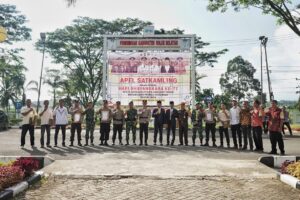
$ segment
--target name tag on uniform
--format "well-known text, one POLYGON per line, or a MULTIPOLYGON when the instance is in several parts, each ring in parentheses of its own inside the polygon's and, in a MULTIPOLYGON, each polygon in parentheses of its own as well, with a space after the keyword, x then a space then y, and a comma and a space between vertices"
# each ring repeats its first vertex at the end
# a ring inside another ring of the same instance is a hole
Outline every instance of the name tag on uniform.
POLYGON ((77 113, 74 115, 74 122, 80 122, 81 114, 77 113))
POLYGON ((102 113, 101 117, 102 121, 108 121, 109 119, 109 111, 102 111, 102 113))
POLYGON ((207 115, 206 116, 208 121, 212 121, 212 114, 211 113, 207 113, 207 115))

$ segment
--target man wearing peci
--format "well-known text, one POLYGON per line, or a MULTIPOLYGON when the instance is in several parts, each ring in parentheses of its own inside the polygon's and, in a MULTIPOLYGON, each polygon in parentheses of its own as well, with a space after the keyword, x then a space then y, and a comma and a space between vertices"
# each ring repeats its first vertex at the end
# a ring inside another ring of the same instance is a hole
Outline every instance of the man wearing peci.
POLYGON ((170 143, 170 133, 172 130, 171 146, 173 146, 174 145, 176 128, 176 120, 178 117, 178 111, 175 107, 174 109, 174 102, 172 101, 170 101, 170 107, 166 112, 166 114, 165 121, 167 125, 167 145, 171 144, 170 143))
POLYGON ((166 57, 164 60, 164 64, 161 68, 161 73, 175 73, 175 69, 174 66, 171 66, 171 62, 169 57, 166 57))
POLYGON ((157 135, 159 132, 159 140, 161 147, 163 144, 163 126, 165 119, 165 110, 161 107, 162 105, 161 100, 157 101, 157 109, 156 107, 153 111, 152 117, 154 118, 154 145, 156 145, 157 139, 157 135))

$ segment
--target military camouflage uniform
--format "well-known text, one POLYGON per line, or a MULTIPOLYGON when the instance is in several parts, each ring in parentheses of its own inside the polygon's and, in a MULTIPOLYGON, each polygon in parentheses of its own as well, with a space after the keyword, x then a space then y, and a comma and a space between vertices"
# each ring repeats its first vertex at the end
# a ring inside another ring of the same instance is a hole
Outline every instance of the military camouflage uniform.
POLYGON ((195 141, 197 136, 197 131, 199 136, 201 146, 203 142, 203 129, 202 122, 205 115, 201 110, 195 109, 192 112, 191 121, 192 119, 193 129, 193 136, 192 134, 193 145, 195 145, 195 141))
POLYGON ((137 110, 134 108, 132 109, 127 110, 126 123, 126 141, 128 145, 129 143, 129 135, 131 129, 133 135, 132 137, 134 145, 135 144, 136 136, 136 132, 137 116, 137 110))
POLYGON ((89 109, 85 110, 83 114, 87 115, 86 116, 86 135, 85 133, 86 144, 88 144, 88 140, 90 139, 91 144, 93 144, 94 136, 95 119, 95 112, 93 108, 91 109, 89 109))

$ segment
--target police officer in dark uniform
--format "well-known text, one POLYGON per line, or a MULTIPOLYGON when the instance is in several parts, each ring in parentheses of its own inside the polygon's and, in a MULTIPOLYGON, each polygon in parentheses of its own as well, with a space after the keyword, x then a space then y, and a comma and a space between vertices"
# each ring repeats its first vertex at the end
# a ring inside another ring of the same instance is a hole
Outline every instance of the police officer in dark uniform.
POLYGON ((172 135, 171 146, 175 145, 174 144, 175 138, 176 124, 176 120, 178 117, 178 111, 175 107, 174 109, 174 102, 172 101, 170 101, 170 107, 166 112, 165 123, 166 121, 167 127, 167 145, 171 144, 170 143, 170 133, 172 130, 172 135))
POLYGON ((163 144, 163 125, 165 121, 165 111, 161 106, 161 101, 157 101, 157 108, 154 109, 152 115, 152 116, 154 119, 154 145, 156 145, 157 137, 158 131, 159 133, 159 140, 161 147, 163 144))

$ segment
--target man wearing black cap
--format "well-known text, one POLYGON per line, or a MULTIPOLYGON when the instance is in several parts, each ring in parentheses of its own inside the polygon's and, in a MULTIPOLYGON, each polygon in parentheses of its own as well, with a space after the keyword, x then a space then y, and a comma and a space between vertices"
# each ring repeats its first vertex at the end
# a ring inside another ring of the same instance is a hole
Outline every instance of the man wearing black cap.
POLYGON ((122 102, 118 101, 116 103, 116 109, 113 110, 113 138, 112 136, 113 145, 115 145, 115 142, 117 133, 118 133, 119 143, 121 145, 123 145, 122 140, 122 134, 123 126, 125 118, 124 112, 121 108, 121 103, 122 102))
POLYGON ((129 104, 129 110, 127 110, 125 114, 126 126, 126 145, 129 145, 129 135, 131 130, 133 135, 132 137, 134 146, 135 144, 136 146, 136 134, 137 116, 137 110, 132 106, 134 106, 132 100, 129 104))
POLYGON ((196 105, 196 109, 193 109, 191 118, 193 126, 193 134, 192 138, 193 142, 193 146, 195 146, 195 142, 197 135, 197 131, 199 136, 200 142, 201 147, 203 144, 203 133, 202 135, 203 129, 203 124, 202 126, 203 119, 205 116, 204 112, 200 104, 201 103, 197 103, 196 105))
POLYGON ((100 114, 100 141, 101 141, 100 145, 104 145, 103 144, 107 146, 108 145, 107 141, 109 140, 110 127, 112 116, 112 111, 109 109, 107 100, 104 100, 103 103, 103 107, 96 113, 99 114, 100 114))
POLYGON ((154 145, 156 145, 158 131, 159 133, 159 140, 161 147, 163 144, 163 134, 162 136, 163 130, 163 126, 165 119, 165 111, 161 106, 161 101, 157 101, 157 108, 154 109, 152 115, 152 116, 154 119, 154 145))
POLYGON ((151 110, 147 108, 147 100, 143 100, 143 108, 139 109, 138 113, 139 117, 140 133, 140 146, 143 145, 143 138, 144 138, 144 143, 147 147, 148 144, 147 142, 148 138, 148 127, 151 116, 151 110), (144 135, 145 137, 143 137, 144 135))
POLYGON ((179 146, 182 146, 183 144, 183 138, 184 140, 185 146, 188 146, 188 120, 189 114, 185 107, 185 103, 181 103, 181 108, 178 112, 179 132, 179 142, 180 142, 179 146))
POLYGON ((175 138, 176 124, 176 120, 178 117, 178 111, 175 107, 174 109, 174 102, 172 101, 170 101, 170 107, 166 112, 166 116, 167 132, 167 145, 169 145, 170 143, 170 133, 172 130, 172 136, 171 145, 173 146, 174 144, 175 138))

